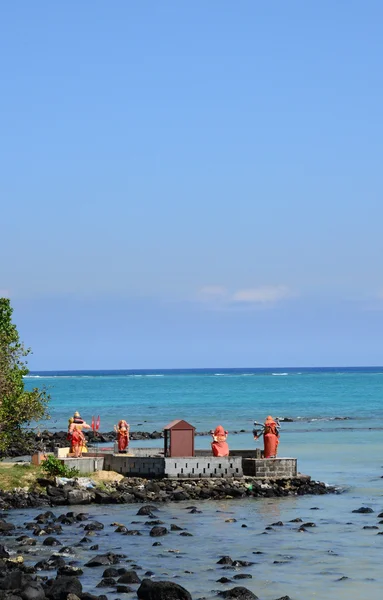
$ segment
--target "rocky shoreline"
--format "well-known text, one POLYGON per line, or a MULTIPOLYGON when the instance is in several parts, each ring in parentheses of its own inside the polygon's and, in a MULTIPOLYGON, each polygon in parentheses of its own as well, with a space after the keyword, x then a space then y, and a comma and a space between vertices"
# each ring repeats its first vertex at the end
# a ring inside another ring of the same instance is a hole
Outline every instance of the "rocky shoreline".
POLYGON ((310 495, 322 495, 332 493, 339 493, 337 489, 322 482, 313 481, 309 476, 300 475, 294 478, 278 479, 263 479, 248 477, 239 479, 229 478, 190 480, 173 480, 169 479, 153 480, 138 478, 124 478, 118 482, 112 482, 103 485, 103 489, 86 489, 81 486, 81 480, 70 480, 63 484, 57 484, 47 479, 37 479, 40 490, 17 489, 12 491, 6 491, 0 490, 0 510, 73 505, 106 504, 127 504, 152 502, 157 503, 210 500, 226 500, 246 498, 263 498, 310 495))
MULTIPOLYGON (((237 480, 179 481, 151 481, 125 478, 105 491, 82 489, 75 480, 62 486, 46 485, 46 492, 41 494, 19 490, 11 494, 1 493, 1 509, 20 508, 65 504, 114 503, 142 503, 123 515, 128 521, 133 517, 132 525, 114 521, 112 508, 107 512, 97 512, 105 515, 104 524, 84 511, 81 506, 68 512, 58 508, 56 513, 46 509, 31 520, 14 525, 11 513, 0 519, 0 534, 3 538, 0 547, 0 600, 107 600, 118 595, 133 594, 141 600, 193 600, 190 592, 179 583, 162 578, 167 573, 147 571, 138 563, 145 558, 142 554, 135 555, 131 543, 129 555, 123 554, 119 542, 112 541, 106 527, 119 536, 141 536, 142 548, 156 547, 152 552, 164 552, 165 561, 181 558, 178 550, 166 548, 165 539, 172 538, 174 543, 178 536, 198 536, 190 521, 181 527, 172 520, 179 518, 164 508, 164 502, 208 498, 237 498, 279 495, 330 493, 336 491, 303 475, 287 481, 264 482, 247 479, 245 483, 237 480), (97 588, 109 594, 97 595, 97 588), (84 592, 84 587, 91 589, 94 593, 84 592)), ((206 554, 206 560, 211 562, 210 572, 216 570, 216 589, 208 591, 208 597, 244 600, 258 600, 254 592, 241 585, 243 579, 252 579, 252 567, 258 565, 260 551, 253 551, 247 558, 218 554, 214 558, 206 554)), ((266 526, 263 533, 275 532, 283 526, 291 532, 310 532, 317 524, 297 517, 285 523, 279 520, 266 526)), ((186 504, 180 509, 200 520, 204 518, 203 501, 196 505, 186 504)), ((227 513, 230 518, 225 518, 226 526, 249 527, 227 513)), ((197 576, 191 570, 184 570, 185 578, 197 576)), ((370 509, 361 508, 358 512, 374 512, 370 509)), ((282 600, 291 600, 286 594, 282 600)))

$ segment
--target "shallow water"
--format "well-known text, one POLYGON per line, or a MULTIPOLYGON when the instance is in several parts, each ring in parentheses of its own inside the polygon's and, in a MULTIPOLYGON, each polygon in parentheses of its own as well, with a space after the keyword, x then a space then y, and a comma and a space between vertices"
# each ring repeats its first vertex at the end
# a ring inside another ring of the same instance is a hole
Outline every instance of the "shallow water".
MULTIPOLYGON (((309 370, 278 370, 288 375, 273 375, 271 370, 258 371, 189 373, 83 374, 27 380, 27 386, 44 383, 52 387, 52 420, 48 426, 60 429, 66 427, 68 416, 78 409, 88 421, 93 414, 101 414, 101 430, 110 430, 118 418, 127 418, 134 430, 159 430, 173 418, 185 418, 200 430, 209 430, 220 422, 231 432, 242 429, 250 432, 254 418, 260 420, 269 414, 293 417, 294 423, 283 423, 279 455, 297 457, 299 471, 345 490, 342 494, 335 495, 273 499, 253 499, 199 503, 203 514, 189 514, 184 503, 161 506, 159 516, 169 527, 173 521, 192 533, 194 537, 183 537, 174 532, 161 539, 162 546, 153 548, 148 526, 136 525, 145 533, 140 538, 115 534, 110 522, 117 521, 129 526, 133 519, 145 523, 146 517, 134 517, 139 506, 90 507, 89 513, 105 523, 105 530, 93 538, 100 546, 100 552, 112 551, 125 553, 142 567, 139 573, 152 570, 157 578, 171 578, 190 590, 194 598, 216 596, 212 591, 228 587, 215 581, 222 576, 231 577, 234 573, 215 564, 224 553, 235 559, 254 560, 256 564, 237 571, 251 574, 252 578, 237 581, 229 586, 243 585, 256 593, 262 600, 273 600, 287 594, 294 600, 320 599, 335 600, 381 600, 383 585, 382 555, 383 535, 377 535, 383 528, 366 530, 362 526, 378 524, 377 516, 383 509, 383 403, 383 369, 337 370, 309 370), (297 516, 318 526, 300 534, 297 524, 288 522, 297 516), (367 515, 351 513, 361 506, 370 506, 375 512, 367 515), (285 524, 264 534, 265 526, 280 520, 285 524), (235 523, 224 522, 229 517, 237 519, 235 523), (337 416, 348 420, 335 420, 337 416)), ((256 448, 250 433, 234 435, 230 432, 228 440, 231 448, 256 448)), ((86 569, 83 579, 85 590, 94 591, 104 569, 86 569)), ((10 514, 21 524, 42 510, 10 514)), ((69 528, 60 538, 65 544, 71 544, 72 530, 82 537, 82 530, 69 528)), ((196 448, 208 448, 210 440, 206 437, 195 437, 196 448)), ((161 446, 161 439, 145 442, 132 442, 132 446, 161 446)), ((83 564, 93 553, 81 548, 78 558, 83 564)), ((41 555, 53 552, 43 547, 30 562, 37 562, 41 555)), ((105 590, 109 598, 117 597, 113 590, 105 590)), ((97 593, 105 593, 104 588, 98 588, 97 593)))
MULTIPOLYGON (((324 598, 332 600, 380 599, 383 582, 381 564, 383 536, 377 535, 377 530, 363 530, 363 525, 375 525, 378 521, 376 513, 364 515, 351 513, 360 506, 360 494, 355 490, 347 495, 272 499, 253 499, 219 502, 206 501, 198 504, 202 514, 190 514, 187 503, 160 505, 158 515, 168 528, 172 522, 192 533, 194 537, 182 537, 177 531, 160 538, 149 538, 150 526, 144 525, 148 517, 136 517, 138 505, 104 507, 90 507, 89 514, 105 524, 105 529, 92 537, 92 543, 99 543, 99 552, 92 552, 84 548, 75 548, 77 564, 82 564, 95 554, 110 551, 124 554, 141 568, 138 573, 141 578, 147 569, 153 571, 156 579, 171 579, 187 588, 194 597, 215 597, 214 590, 226 589, 235 585, 244 585, 265 600, 271 600, 287 594, 297 600, 324 598), (229 555, 234 559, 254 561, 255 565, 233 569, 224 569, 216 562, 222 555, 229 555), (143 532, 143 536, 126 536, 115 533, 111 522, 118 522, 143 532), (251 573, 252 578, 225 584, 215 583, 222 576, 230 578, 237 573, 251 573), (297 532, 300 524, 288 522, 298 517, 317 525, 304 532, 297 532), (265 527, 281 520, 285 526, 276 526, 265 534, 265 527), (161 541, 162 546, 152 547, 155 540, 161 541), (224 521, 233 518, 237 521, 232 523, 224 521), (141 524, 130 524, 137 520, 141 524)), ((116 596, 114 591, 94 588, 101 578, 103 568, 86 568, 82 581, 85 590, 116 596)), ((64 532, 59 538, 63 545, 75 545, 84 534, 82 527, 63 526, 64 532)), ((41 545, 43 539, 37 538, 39 546, 31 549, 36 556, 29 555, 27 562, 33 564, 53 551, 41 545)), ((20 524, 32 520, 39 510, 10 513, 10 518, 20 524)), ((378 511, 383 508, 381 499, 369 503, 378 511)), ((53 510, 57 515, 70 509, 66 508, 53 510)))

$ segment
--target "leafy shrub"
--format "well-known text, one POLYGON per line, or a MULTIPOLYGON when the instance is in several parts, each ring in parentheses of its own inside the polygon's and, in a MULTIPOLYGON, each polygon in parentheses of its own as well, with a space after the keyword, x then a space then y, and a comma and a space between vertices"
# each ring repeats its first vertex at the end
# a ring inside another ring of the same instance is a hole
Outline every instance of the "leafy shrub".
POLYGON ((69 468, 57 458, 51 455, 48 455, 47 459, 42 462, 41 467, 44 472, 51 476, 67 477, 68 478, 75 477, 79 475, 79 470, 75 468, 69 468))

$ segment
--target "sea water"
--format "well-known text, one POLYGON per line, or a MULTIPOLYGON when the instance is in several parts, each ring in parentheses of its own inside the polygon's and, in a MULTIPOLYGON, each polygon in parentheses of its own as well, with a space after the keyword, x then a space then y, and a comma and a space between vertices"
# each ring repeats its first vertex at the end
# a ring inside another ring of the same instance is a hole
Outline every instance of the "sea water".
MULTIPOLYGON (((382 454, 383 410, 382 404, 383 368, 368 369, 334 369, 234 370, 55 373, 37 373, 25 382, 27 386, 46 385, 52 397, 50 429, 65 429, 68 417, 77 409, 88 422, 94 414, 101 416, 101 430, 107 431, 121 418, 128 420, 133 430, 151 431, 158 430, 175 418, 184 418, 202 432, 221 424, 229 431, 229 444, 233 448, 254 448, 251 430, 255 419, 261 422, 268 414, 294 419, 282 424, 279 455, 297 457, 299 471, 338 487, 342 494, 322 496, 239 500, 199 503, 202 514, 189 514, 186 508, 190 503, 171 504, 161 508, 160 518, 169 526, 172 520, 192 533, 194 537, 182 537, 173 533, 161 539, 164 547, 152 547, 146 526, 130 525, 138 506, 89 507, 92 515, 105 522, 106 530, 99 535, 100 551, 118 550, 138 559, 143 569, 154 571, 157 579, 171 578, 191 591, 194 597, 215 597, 215 591, 226 588, 215 581, 221 576, 232 577, 235 572, 219 570, 216 560, 226 553, 235 559, 254 560, 257 564, 238 571, 251 574, 253 578, 236 581, 228 586, 245 585, 264 600, 272 600, 286 594, 296 600, 325 598, 331 600, 381 599, 383 586, 381 563, 383 552, 383 528, 377 516, 383 509, 383 458, 382 454), (141 527, 144 535, 140 537, 120 536, 109 526, 113 519, 132 527, 141 527), (297 516, 316 525, 302 533, 298 531, 299 524, 289 522, 297 516), (369 506, 375 511, 367 515, 352 513, 361 506, 369 506), (284 524, 265 531, 266 526, 281 520, 284 524), (236 518, 235 522, 227 523, 226 518, 236 518), (376 525, 380 529, 363 529, 376 525), (246 430, 236 435, 230 432, 246 430)), ((99 572, 87 572, 84 586, 91 591, 101 577, 99 572)), ((196 445, 201 448, 210 446, 208 437, 196 437, 196 445)), ((13 513, 20 523, 33 516, 13 513)))

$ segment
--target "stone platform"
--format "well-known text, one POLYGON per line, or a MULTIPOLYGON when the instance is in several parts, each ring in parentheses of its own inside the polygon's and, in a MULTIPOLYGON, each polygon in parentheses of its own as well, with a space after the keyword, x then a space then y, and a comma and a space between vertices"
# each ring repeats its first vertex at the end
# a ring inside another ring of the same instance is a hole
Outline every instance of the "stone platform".
POLYGON ((106 452, 95 454, 89 453, 81 458, 69 458, 61 457, 60 459, 66 466, 78 468, 81 474, 87 474, 99 470, 108 470, 120 473, 127 477, 186 479, 223 478, 241 478, 248 476, 262 479, 267 478, 291 478, 297 476, 297 458, 283 458, 267 459, 259 458, 258 450, 238 451, 233 451, 229 457, 214 457, 206 451, 196 451, 196 457, 178 457, 172 458, 164 457, 160 450, 140 448, 128 454, 116 454, 112 452, 106 452))

